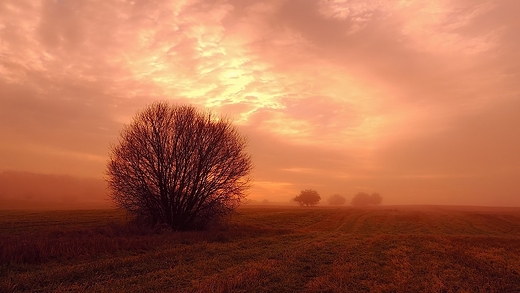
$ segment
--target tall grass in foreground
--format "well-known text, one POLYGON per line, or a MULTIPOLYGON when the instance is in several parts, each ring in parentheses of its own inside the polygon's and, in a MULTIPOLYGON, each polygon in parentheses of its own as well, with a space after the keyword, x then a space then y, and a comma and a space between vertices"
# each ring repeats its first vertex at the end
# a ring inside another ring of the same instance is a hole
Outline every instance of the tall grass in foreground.
POLYGON ((286 209, 281 208, 241 209, 226 226, 221 226, 209 231, 175 233, 167 230, 149 230, 125 224, 121 217, 110 218, 111 213, 69 214, 65 217, 58 214, 0 214, 0 292, 276 292, 520 292, 520 210, 463 210, 440 208, 383 208, 376 209, 322 209, 318 208, 286 209))
POLYGON ((13 235, 7 234, 1 235, 0 248, 0 263, 5 265, 14 264, 40 264, 50 261, 66 261, 93 258, 98 258, 104 255, 115 255, 122 252, 130 252, 137 253, 160 248, 166 245, 187 244, 204 241, 209 242, 223 242, 228 241, 230 237, 234 238, 272 233, 284 233, 284 229, 268 229, 251 225, 240 225, 239 229, 236 224, 215 226, 206 231, 174 232, 166 228, 151 228, 140 225, 131 221, 126 222, 113 222, 100 226, 85 227, 77 228, 71 227, 59 229, 48 227, 42 231, 34 231, 27 233, 20 233, 13 235))
POLYGON ((115 224, 102 227, 72 231, 62 230, 52 230, 45 233, 34 233, 27 235, 14 235, 16 236, 4 235, 0 245, 0 262, 7 264, 40 264, 52 260, 63 260, 85 258, 91 256, 97 256, 105 254, 114 254, 121 251, 143 251, 159 245, 164 242, 166 234, 155 231, 142 228, 136 225, 118 225, 115 224))

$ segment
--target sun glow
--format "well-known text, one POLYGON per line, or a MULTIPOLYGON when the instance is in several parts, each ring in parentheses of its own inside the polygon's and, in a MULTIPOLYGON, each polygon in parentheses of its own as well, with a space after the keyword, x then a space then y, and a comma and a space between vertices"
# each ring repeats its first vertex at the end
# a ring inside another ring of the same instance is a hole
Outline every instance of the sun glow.
POLYGON ((251 156, 256 160, 254 196, 284 202, 302 188, 320 187, 323 193, 354 193, 364 188, 375 188, 388 196, 388 203, 452 203, 463 193, 467 204, 495 204, 494 198, 499 196, 504 204, 519 205, 520 141, 515 130, 520 127, 518 97, 519 40, 515 37, 520 26, 514 12, 520 7, 516 1, 485 0, 477 4, 457 1, 345 1, 171 1, 50 1, 4 0, 0 2, 0 151, 0 170, 52 171, 92 177, 102 177, 108 147, 136 111, 157 100, 206 108, 232 120, 250 141, 251 156), (293 170, 319 170, 312 174, 293 170), (479 174, 464 177, 455 174, 479 174))

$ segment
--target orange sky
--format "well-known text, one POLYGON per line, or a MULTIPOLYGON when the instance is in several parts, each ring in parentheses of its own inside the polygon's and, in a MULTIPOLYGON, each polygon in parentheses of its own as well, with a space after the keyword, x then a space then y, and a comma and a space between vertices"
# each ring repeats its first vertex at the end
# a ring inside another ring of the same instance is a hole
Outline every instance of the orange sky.
MULTIPOLYGON (((209 108, 232 117, 242 133, 248 136, 255 167, 250 199, 286 203, 302 189, 314 188, 325 198, 336 192, 350 199, 357 191, 380 192, 384 204, 448 204, 520 206, 520 17, 520 2, 503 0, 458 1, 282 0, 184 1, 66 0, 1 0, 0 5, 0 172, 13 171, 81 177, 102 178, 106 163, 109 144, 117 141, 118 132, 136 111, 156 100, 168 100, 209 108)), ((12 199, 20 195, 14 195, 4 188, 0 196, 12 199)))

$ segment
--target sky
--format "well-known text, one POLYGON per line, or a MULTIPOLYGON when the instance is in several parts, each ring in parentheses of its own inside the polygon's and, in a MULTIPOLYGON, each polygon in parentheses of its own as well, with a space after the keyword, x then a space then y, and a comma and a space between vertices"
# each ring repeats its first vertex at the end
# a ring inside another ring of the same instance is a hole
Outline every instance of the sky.
POLYGON ((141 109, 158 99, 210 109, 228 117, 249 140, 248 150, 255 165, 249 199, 255 202, 288 203, 303 189, 316 189, 324 200, 336 192, 350 200, 356 192, 379 192, 387 205, 416 204, 520 206, 520 17, 520 2, 513 0, 454 1, 390 0, 214 0, 193 1, 189 0, 1 0, 0 5, 0 183, 0 204, 26 206, 39 202, 74 203, 78 206, 96 201, 107 204, 107 197, 102 187, 110 144, 116 143, 121 129, 141 109), (68 196, 54 197, 52 190, 68 196))

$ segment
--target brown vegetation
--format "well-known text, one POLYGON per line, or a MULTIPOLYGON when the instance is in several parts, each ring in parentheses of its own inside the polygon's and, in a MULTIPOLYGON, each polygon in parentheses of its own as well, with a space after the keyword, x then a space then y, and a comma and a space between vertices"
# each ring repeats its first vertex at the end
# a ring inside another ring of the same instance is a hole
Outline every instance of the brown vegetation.
POLYGON ((302 190, 299 195, 294 198, 293 200, 297 202, 302 206, 304 205, 307 206, 314 206, 318 204, 321 199, 321 197, 317 191, 312 189, 305 189, 307 190, 302 190))
POLYGON ((111 149, 107 170, 107 179, 111 192, 111 196, 117 206, 131 213, 138 221, 153 225, 165 225, 175 230, 187 230, 203 228, 219 220, 237 208, 245 196, 244 192, 249 186, 248 175, 252 168, 251 158, 245 151, 247 141, 227 119, 219 118, 210 113, 202 112, 191 106, 175 106, 161 101, 150 105, 136 115, 131 124, 124 128, 118 144, 111 149))
POLYGON ((519 292, 520 286, 520 209, 480 209, 472 208, 408 207, 360 209, 346 208, 249 208, 239 209, 227 226, 216 227, 210 231, 174 232, 167 230, 151 230, 125 224, 125 214, 112 211, 40 212, 0 212, 0 292, 63 292, 67 291, 106 292, 136 291, 145 292, 259 292, 519 292))

